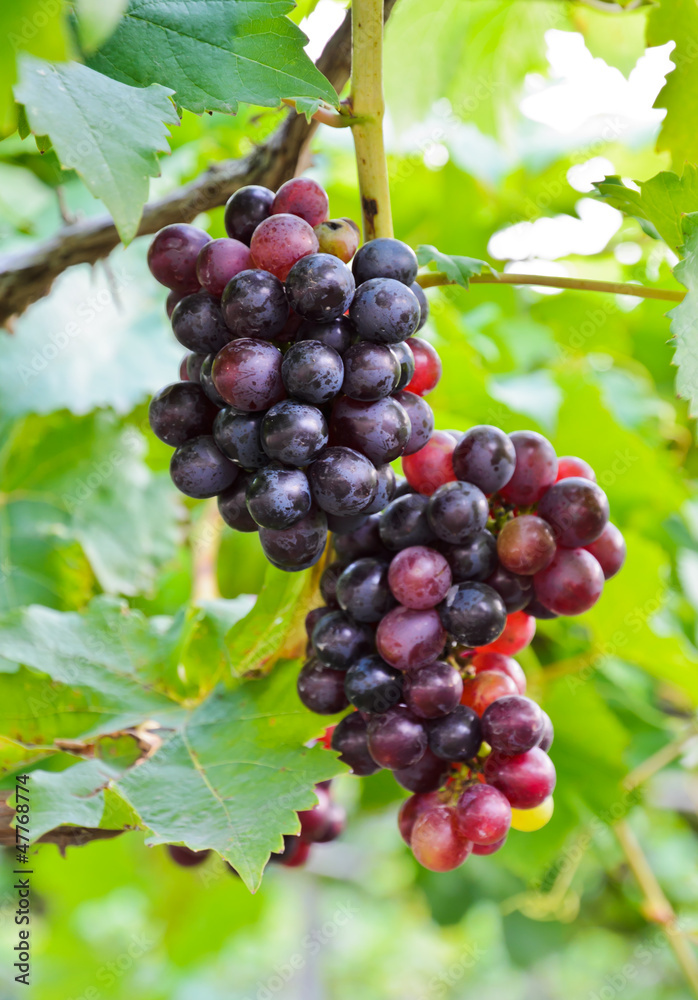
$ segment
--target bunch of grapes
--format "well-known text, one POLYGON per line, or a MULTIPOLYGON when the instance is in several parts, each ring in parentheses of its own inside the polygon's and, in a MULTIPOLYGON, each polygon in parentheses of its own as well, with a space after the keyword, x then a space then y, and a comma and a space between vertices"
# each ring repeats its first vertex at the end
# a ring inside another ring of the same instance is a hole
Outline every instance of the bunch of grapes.
POLYGON ((325 548, 328 531, 351 531, 388 504, 395 494, 396 478, 390 463, 423 447, 435 426, 430 408, 422 397, 438 380, 438 358, 427 343, 413 336, 426 320, 429 306, 416 279, 418 263, 413 250, 396 239, 377 239, 358 249, 359 230, 350 219, 330 220, 327 193, 312 180, 297 177, 274 192, 259 186, 242 187, 229 200, 224 213, 227 238, 212 240, 206 232, 190 225, 169 225, 155 235, 147 256, 152 274, 171 290, 166 303, 175 336, 190 352, 181 364, 180 381, 165 387, 151 402, 149 417, 154 434, 175 448, 170 467, 173 483, 190 498, 217 497, 221 516, 232 529, 257 532, 269 562, 286 571, 304 570, 318 561, 325 548))
POLYGON ((470 853, 491 854, 503 845, 510 827, 532 832, 550 819, 556 771, 548 755, 554 737, 550 718, 526 693, 526 676, 514 656, 532 641, 537 619, 580 614, 596 604, 606 580, 616 574, 624 561, 625 547, 621 532, 609 522, 608 502, 587 462, 573 457, 558 459, 550 443, 539 433, 524 431, 510 434, 483 424, 464 433, 434 431, 424 448, 402 460, 406 478, 392 501, 358 529, 335 539, 337 560, 326 567, 319 583, 325 604, 307 614, 308 658, 298 677, 299 698, 311 711, 329 715, 353 707, 332 732, 331 745, 358 776, 386 768, 393 771, 398 783, 413 793, 400 810, 400 832, 424 867, 443 872, 461 864, 470 853))

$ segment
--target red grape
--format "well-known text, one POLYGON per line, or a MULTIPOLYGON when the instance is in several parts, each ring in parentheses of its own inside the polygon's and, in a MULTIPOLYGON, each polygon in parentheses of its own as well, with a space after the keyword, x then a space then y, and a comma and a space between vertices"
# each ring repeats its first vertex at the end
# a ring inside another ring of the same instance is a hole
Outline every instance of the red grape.
POLYGON ((196 851, 181 845, 168 844, 167 847, 170 856, 175 863, 183 867, 194 867, 199 865, 205 861, 210 852, 208 849, 196 851))
POLYGON ((287 181, 278 189, 271 208, 272 215, 289 214, 299 217, 305 221, 313 228, 328 219, 329 209, 328 196, 322 187, 315 181, 309 178, 298 177, 287 181))
POLYGON ((507 798, 513 808, 522 809, 534 808, 550 795, 555 787, 556 775, 553 763, 544 751, 536 747, 526 752, 508 758, 493 752, 485 762, 484 774, 487 782, 500 790, 507 798))
POLYGON ((199 283, 211 294, 218 297, 222 296, 225 287, 229 280, 241 271, 252 268, 252 263, 249 248, 243 243, 235 239, 225 238, 212 240, 203 246, 198 255, 197 259, 196 272, 199 283))
POLYGON ((505 523, 500 532, 497 541, 497 550, 500 562, 504 568, 512 573, 523 575, 532 575, 548 566, 555 555, 556 545, 553 530, 545 520, 534 515, 521 515, 505 523))
POLYGON ((507 839, 506 836, 492 845, 474 845, 472 853, 477 856, 487 856, 495 853, 503 847, 507 839))
POLYGON ((406 708, 397 706, 380 715, 373 715, 367 724, 368 748, 373 759, 383 767, 395 770, 406 768, 418 762, 424 754, 427 747, 427 735, 423 724, 406 708))
POLYGON ((410 845, 412 831, 416 821, 421 815, 438 804, 438 797, 436 792, 414 794, 404 801, 399 811, 398 818, 398 826, 401 835, 406 844, 410 845))
POLYGON ((400 606, 387 613, 379 623, 376 635, 376 643, 378 651, 385 661, 399 670, 413 670, 433 662, 442 652, 446 639, 446 635, 437 611, 433 609, 415 610, 400 606))
POLYGON ((584 460, 578 457, 572 456, 565 456, 558 459, 558 469, 556 481, 572 477, 578 477, 586 479, 596 483, 596 476, 592 467, 584 460))
POLYGON ((446 595, 452 583, 451 570, 444 556, 435 550, 424 546, 411 546, 397 553, 392 560, 388 575, 388 582, 393 594, 400 603, 408 608, 419 610, 435 607, 446 595))
POLYGON ((405 704, 419 717, 430 719, 448 715, 454 711, 459 704, 463 689, 463 681, 457 670, 448 663, 439 660, 406 674, 403 687, 405 704))
POLYGON ((436 349, 428 342, 418 337, 410 337, 405 343, 411 349, 415 363, 415 373, 405 389, 420 396, 426 395, 436 387, 442 375, 442 364, 436 349))
POLYGON ((472 843, 460 837, 456 829, 454 810, 444 806, 435 806, 419 816, 413 825, 410 844, 416 859, 421 865, 431 871, 440 872, 450 871, 461 865, 472 851, 472 843))
POLYGON ((283 282, 294 264, 303 257, 318 252, 318 240, 311 226, 298 216, 290 214, 281 214, 268 217, 257 227, 252 237, 250 248, 254 262, 257 267, 270 272, 283 282))
POLYGON ((510 676, 495 670, 484 670, 474 678, 466 679, 463 685, 463 693, 461 697, 461 704, 471 708, 481 717, 491 703, 504 696, 517 693, 516 685, 510 676))
MULTIPOLYGON (((518 611, 508 615, 506 624, 503 633, 494 641, 480 648, 484 651, 502 653, 508 656, 514 655, 530 644, 535 633, 536 627, 536 619, 522 611, 518 611)), ((549 571, 545 570, 540 575, 544 574, 549 571)))
POLYGON ((329 822, 331 802, 329 795, 326 789, 316 786, 315 793, 318 799, 318 803, 309 809, 299 812, 298 816, 301 826, 300 836, 307 841, 316 841, 325 833, 329 822))
MULTIPOLYGON (((430 406, 425 399, 405 390, 401 390, 393 393, 393 398, 397 400, 407 413, 410 421, 410 436, 403 452, 405 456, 414 454, 426 445, 432 436, 434 429, 434 416, 430 406)), ((406 346, 403 344, 391 345, 391 350, 406 346)))
POLYGON ((599 562, 606 580, 612 578, 620 569, 625 561, 626 553, 626 545, 622 534, 616 526, 609 522, 607 523, 600 536, 592 543, 583 547, 599 562))
POLYGON ((544 718, 542 710, 533 700, 517 694, 502 697, 491 704, 484 713, 482 719, 482 730, 483 738, 496 752, 506 755, 513 755, 526 752, 539 744, 544 732, 544 718))
POLYGON ((514 681, 519 694, 525 694, 526 688, 526 677, 519 663, 511 657, 501 653, 491 652, 480 652, 475 654, 469 662, 477 674, 487 671, 495 670, 505 674, 514 681))
POLYGON ((445 483, 457 481, 453 468, 452 457, 456 443, 453 437, 445 432, 435 431, 426 445, 416 453, 404 456, 402 460, 403 471, 411 487, 419 493, 430 496, 445 483))
POLYGON ((463 789, 455 808, 455 825, 460 836, 478 845, 485 846, 496 844, 506 837, 511 823, 511 807, 506 797, 497 789, 490 785, 476 784, 463 789))
POLYGON ((553 485, 546 493, 538 505, 538 514, 550 524, 559 545, 568 548, 573 548, 590 544, 597 539, 608 522, 609 514, 608 498, 598 485, 580 477, 572 477, 563 480, 553 485))
POLYGON ((170 289, 184 293, 192 293, 198 290, 199 284, 196 273, 196 262, 199 251, 211 238, 208 233, 196 227, 186 224, 173 224, 165 227, 156 234, 149 247, 147 256, 149 268, 156 280, 170 289))
POLYGON ((564 549, 560 548, 551 565, 534 576, 534 586, 538 600, 546 607, 558 614, 570 616, 581 614, 591 608, 598 600, 603 589, 604 573, 599 563, 590 552, 582 548, 564 549))
POLYGON ((439 758, 427 747, 422 757, 416 763, 405 768, 395 770, 393 773, 396 780, 401 786, 413 792, 430 792, 438 790, 445 782, 450 770, 448 762, 439 758))
POLYGON ((255 411, 266 410, 286 396, 281 375, 282 353, 270 343, 250 338, 240 338, 229 343, 217 354, 213 366, 213 380, 216 389, 226 402, 243 411, 255 411))
MULTIPOLYGON (((380 765, 375 762, 369 753, 366 722, 358 712, 352 712, 341 720, 334 729, 331 740, 331 746, 339 755, 339 760, 348 765, 355 775, 366 776, 374 773, 380 769, 380 765)), ((335 671, 341 679, 343 673, 335 671)))
POLYGON ((557 460, 554 449, 548 440, 540 434, 532 431, 516 431, 509 436, 516 452, 516 465, 512 477, 499 491, 502 498, 513 505, 526 506, 536 503, 554 482, 557 474, 557 460))

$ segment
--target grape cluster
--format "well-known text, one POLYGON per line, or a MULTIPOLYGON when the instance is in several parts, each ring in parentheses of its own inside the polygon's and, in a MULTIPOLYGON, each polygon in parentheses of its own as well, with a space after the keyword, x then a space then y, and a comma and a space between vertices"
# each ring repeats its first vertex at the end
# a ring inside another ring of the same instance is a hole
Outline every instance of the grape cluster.
POLYGON ((435 431, 420 450, 402 460, 406 479, 398 485, 396 497, 354 531, 335 538, 336 560, 325 567, 319 584, 324 604, 307 614, 308 657, 298 676, 298 694, 306 708, 323 715, 353 708, 332 731, 331 744, 356 775, 369 775, 382 768, 392 769, 399 784, 413 793, 400 810, 399 830, 422 865, 442 872, 460 865, 470 853, 491 854, 504 844, 509 828, 531 831, 545 824, 551 816, 555 769, 548 755, 554 734, 549 716, 526 694, 526 676, 514 656, 533 640, 537 619, 580 614, 597 602, 605 581, 619 571, 626 551, 621 533, 609 521, 608 501, 588 464, 574 457, 558 459, 550 443, 541 434, 525 431, 509 434, 485 424, 461 433, 435 431))
POLYGON ((148 417, 155 435, 175 448, 169 471, 176 486, 190 498, 217 497, 222 519, 235 530, 258 533, 268 561, 286 571, 304 570, 320 560, 329 532, 351 531, 394 499, 397 483, 390 463, 401 456, 414 454, 428 442, 435 423, 423 396, 438 382, 441 365, 434 349, 414 335, 426 320, 429 306, 416 278, 418 264, 413 250, 396 239, 376 239, 358 249, 359 230, 350 219, 330 220, 327 194, 315 181, 301 177, 287 182, 275 193, 257 185, 239 189, 224 209, 227 238, 215 239, 192 225, 169 225, 156 234, 148 252, 149 267, 157 280, 171 289, 166 304, 176 339, 191 352, 182 363, 179 381, 164 388, 152 400, 148 417))

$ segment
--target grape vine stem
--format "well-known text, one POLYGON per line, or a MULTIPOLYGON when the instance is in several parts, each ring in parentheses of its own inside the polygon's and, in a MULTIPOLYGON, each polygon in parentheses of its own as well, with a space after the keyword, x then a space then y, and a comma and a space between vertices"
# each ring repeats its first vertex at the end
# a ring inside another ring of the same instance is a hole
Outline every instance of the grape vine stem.
MULTIPOLYGON (((493 284, 532 285, 586 291, 591 291, 678 302, 683 300, 686 293, 678 290, 645 287, 640 284, 557 276, 505 272, 499 273, 474 275, 469 278, 470 284, 493 284)), ((417 281, 424 288, 458 284, 443 273, 426 273, 418 275, 417 281)))

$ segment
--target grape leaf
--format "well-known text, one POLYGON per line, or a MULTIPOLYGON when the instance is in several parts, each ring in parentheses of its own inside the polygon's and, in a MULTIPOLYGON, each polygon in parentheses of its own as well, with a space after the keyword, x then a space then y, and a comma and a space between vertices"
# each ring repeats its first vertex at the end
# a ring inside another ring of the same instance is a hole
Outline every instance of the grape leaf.
POLYGON ((682 251, 684 259, 677 264, 673 272, 678 281, 688 289, 688 293, 682 302, 668 313, 671 323, 670 327, 676 347, 673 364, 677 366, 676 385, 677 394, 688 401, 689 412, 692 417, 698 417, 698 211, 684 216, 682 221, 685 240, 682 251))
POLYGON ((20 79, 14 90, 17 99, 23 103, 33 134, 49 137, 63 166, 77 171, 93 195, 103 201, 111 213, 122 241, 127 244, 136 234, 143 206, 147 198, 150 177, 159 175, 157 152, 169 152, 167 124, 176 126, 180 122, 169 97, 172 91, 156 83, 144 89, 119 82, 77 63, 53 64, 24 55, 20 62, 20 79))
POLYGON ((612 206, 637 219, 645 232, 654 238, 662 238, 673 251, 678 252, 684 241, 681 219, 684 214, 698 211, 698 167, 687 163, 681 176, 669 171, 663 171, 646 181, 637 181, 640 191, 628 187, 617 175, 609 175, 603 181, 593 183, 599 196, 612 206))
POLYGON ((419 245, 416 252, 419 264, 423 266, 436 265, 430 269, 436 270, 446 275, 450 280, 467 288, 471 277, 485 272, 496 273, 492 267, 485 261, 469 257, 445 254, 430 245, 419 245))
POLYGON ((111 36, 126 8, 127 0, 75 0, 76 26, 81 48, 84 53, 93 52, 111 36))
POLYGON ((239 102, 275 107, 283 99, 317 98, 337 106, 338 98, 333 88, 303 51, 307 38, 285 15, 294 7, 284 0, 190 0, 185 5, 177 0, 131 0, 114 34, 89 60, 89 65, 120 82, 143 86, 157 82, 173 89, 179 105, 193 112, 216 111, 235 113, 239 102))
POLYGON ((698 137, 693 124, 698 116, 698 88, 695 71, 695 54, 698 49, 698 6, 694 0, 662 0, 653 7, 649 15, 647 27, 647 46, 658 46, 673 41, 676 46, 670 56, 676 68, 667 75, 666 82, 656 98, 654 107, 667 109, 657 142, 657 150, 670 152, 674 169, 681 170, 685 162, 696 162, 698 158, 698 137))
MULTIPOLYGON (((31 772, 29 790, 31 805, 31 815, 30 834, 33 842, 38 840, 42 835, 60 825, 88 827, 98 827, 105 809, 104 790, 112 779, 118 776, 118 771, 101 760, 82 761, 63 771, 53 772, 36 769, 31 772)), ((10 803, 14 805, 15 799, 14 795, 10 803)))

